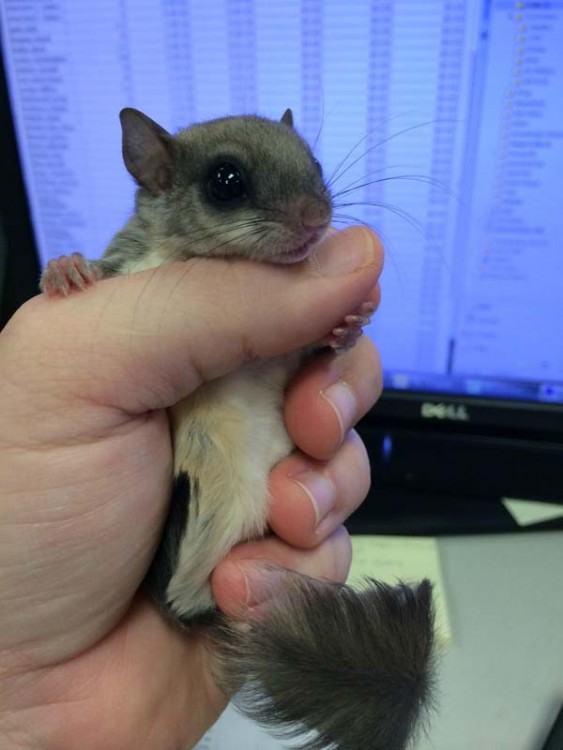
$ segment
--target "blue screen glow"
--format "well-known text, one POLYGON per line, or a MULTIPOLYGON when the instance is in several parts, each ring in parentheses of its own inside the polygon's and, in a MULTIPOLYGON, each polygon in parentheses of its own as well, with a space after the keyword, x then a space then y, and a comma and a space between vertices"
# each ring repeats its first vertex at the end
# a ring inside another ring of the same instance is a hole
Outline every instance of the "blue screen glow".
POLYGON ((125 106, 138 107, 171 131, 214 116, 254 112, 277 118, 290 106, 298 129, 313 145, 327 175, 333 175, 337 228, 359 220, 373 226, 383 237, 387 255, 381 308, 368 332, 380 346, 388 388, 563 403, 563 1, 523 2, 500 0, 349 0, 99 0, 90 3, 67 0, 0 0, 2 41, 22 165, 41 261, 76 250, 96 258, 131 213, 134 187, 122 164, 118 111, 125 106))

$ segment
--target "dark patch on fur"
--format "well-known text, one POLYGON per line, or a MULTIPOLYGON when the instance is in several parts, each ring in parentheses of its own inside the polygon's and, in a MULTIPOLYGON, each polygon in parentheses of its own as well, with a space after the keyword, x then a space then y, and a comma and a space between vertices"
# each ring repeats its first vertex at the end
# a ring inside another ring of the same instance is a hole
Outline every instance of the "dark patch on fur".
POLYGON ((180 622, 184 626, 188 627, 197 626, 208 627, 216 625, 221 621, 222 616, 218 609, 210 609, 188 617, 180 617, 174 615, 175 619, 180 622))
POLYGON ((167 517, 164 526, 160 542, 146 577, 146 583, 152 595, 160 605, 167 609, 166 590, 177 566, 180 544, 187 527, 190 511, 197 513, 199 483, 197 479, 190 479, 187 473, 181 472, 174 480, 167 517))

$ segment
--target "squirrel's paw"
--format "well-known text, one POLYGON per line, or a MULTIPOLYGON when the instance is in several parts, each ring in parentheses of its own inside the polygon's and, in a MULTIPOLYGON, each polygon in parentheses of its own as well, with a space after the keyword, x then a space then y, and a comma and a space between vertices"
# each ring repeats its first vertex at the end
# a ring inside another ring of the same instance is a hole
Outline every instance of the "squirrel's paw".
POLYGON ((334 351, 342 351, 351 348, 362 334, 364 326, 368 324, 374 311, 376 306, 370 302, 364 302, 354 313, 346 316, 341 324, 333 329, 323 342, 327 346, 331 347, 334 351))
POLYGON ((99 266, 95 263, 86 260, 82 254, 75 252, 68 256, 64 256, 50 260, 41 277, 40 284, 41 291, 51 297, 60 295, 67 296, 74 289, 84 289, 102 277, 99 266))

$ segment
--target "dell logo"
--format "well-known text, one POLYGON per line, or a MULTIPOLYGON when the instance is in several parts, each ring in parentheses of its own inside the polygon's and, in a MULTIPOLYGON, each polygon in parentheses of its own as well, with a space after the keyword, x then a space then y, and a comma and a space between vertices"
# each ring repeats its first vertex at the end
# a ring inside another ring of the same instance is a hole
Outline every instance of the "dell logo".
POLYGON ((465 406, 463 405, 441 403, 423 402, 421 406, 421 417, 431 419, 433 418, 442 420, 465 421, 470 421, 470 416, 465 406))

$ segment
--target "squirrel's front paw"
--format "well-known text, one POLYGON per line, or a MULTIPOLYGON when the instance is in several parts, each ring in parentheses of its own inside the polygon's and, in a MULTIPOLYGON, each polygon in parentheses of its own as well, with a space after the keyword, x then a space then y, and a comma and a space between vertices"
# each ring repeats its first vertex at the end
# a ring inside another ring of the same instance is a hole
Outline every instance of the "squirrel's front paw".
POLYGON ((86 260, 82 254, 75 252, 68 256, 64 256, 50 260, 41 277, 40 284, 40 290, 49 296, 61 295, 66 296, 74 289, 84 289, 102 277, 98 264, 86 260))
POLYGON ((372 302, 364 302, 356 312, 346 316, 341 324, 333 329, 323 342, 323 344, 330 347, 336 351, 342 351, 351 348, 362 333, 363 327, 368 324, 376 307, 372 302))

